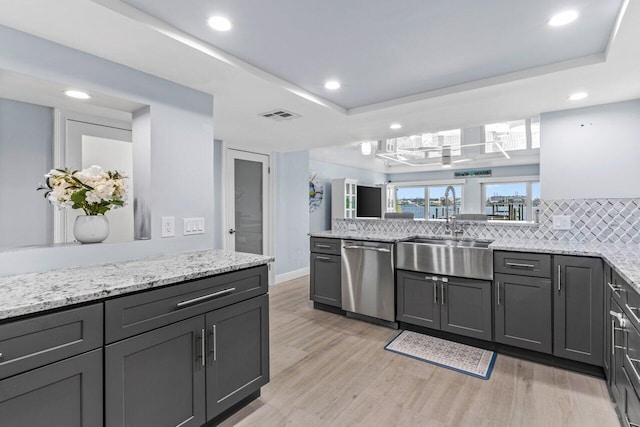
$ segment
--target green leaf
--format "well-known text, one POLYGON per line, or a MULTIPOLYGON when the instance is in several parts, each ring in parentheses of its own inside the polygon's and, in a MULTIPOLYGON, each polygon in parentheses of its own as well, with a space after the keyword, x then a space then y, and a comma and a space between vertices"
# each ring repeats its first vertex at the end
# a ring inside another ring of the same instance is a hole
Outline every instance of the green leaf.
POLYGON ((124 201, 118 200, 115 200, 111 201, 111 204, 118 206, 122 206, 124 205, 124 201))
POLYGON ((75 192, 71 195, 70 200, 74 202, 74 204, 77 203, 81 203, 86 202, 86 194, 87 190, 86 189, 82 189, 82 190, 75 192))

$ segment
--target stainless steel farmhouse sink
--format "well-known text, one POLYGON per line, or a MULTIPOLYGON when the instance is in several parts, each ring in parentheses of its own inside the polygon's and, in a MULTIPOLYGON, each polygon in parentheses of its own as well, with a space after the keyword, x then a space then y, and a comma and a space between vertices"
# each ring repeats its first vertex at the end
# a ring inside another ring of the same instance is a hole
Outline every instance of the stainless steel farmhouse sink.
POLYGON ((403 242, 397 243, 397 268, 407 270, 423 272, 439 275, 492 280, 493 276, 493 253, 488 247, 491 242, 485 242, 469 240, 439 239, 423 239, 418 238, 403 242))

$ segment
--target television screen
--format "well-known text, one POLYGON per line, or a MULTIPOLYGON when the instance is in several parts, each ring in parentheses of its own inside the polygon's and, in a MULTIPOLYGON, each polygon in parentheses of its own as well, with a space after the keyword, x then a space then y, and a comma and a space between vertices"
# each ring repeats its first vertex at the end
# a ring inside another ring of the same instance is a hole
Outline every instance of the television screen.
POLYGON ((356 213, 357 217, 382 217, 382 188, 380 187, 357 186, 357 196, 356 213))

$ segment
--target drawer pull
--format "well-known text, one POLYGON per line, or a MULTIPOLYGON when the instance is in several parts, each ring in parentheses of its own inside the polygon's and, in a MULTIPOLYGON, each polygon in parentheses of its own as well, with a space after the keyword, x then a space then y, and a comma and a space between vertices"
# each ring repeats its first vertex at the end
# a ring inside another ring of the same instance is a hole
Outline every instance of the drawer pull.
POLYGON ((496 282, 497 298, 497 307, 501 306, 500 305, 500 282, 496 282))
POLYGON ((331 249, 331 245, 321 244, 316 244, 315 246, 318 248, 327 249, 331 249))
POLYGON ((322 256, 316 256, 317 261, 318 260, 331 261, 332 259, 330 257, 322 256))
POLYGON ((640 382, 640 375, 637 370, 634 364, 635 363, 640 363, 640 360, 630 358, 628 354, 625 355, 625 356, 630 365, 637 380, 638 381, 640 382))
POLYGON ((609 282, 608 281, 608 285, 612 291, 613 292, 619 295, 620 295, 619 293, 622 289, 622 287, 620 286, 618 286, 609 282))
POLYGON ((216 361, 217 361, 217 334, 216 325, 213 325, 212 329, 213 335, 213 360, 216 361))
POLYGON ((635 313, 636 310, 638 310, 638 308, 629 306, 629 304, 626 304, 626 307, 630 312, 637 323, 640 323, 640 319, 635 313))
POLYGON ((627 415, 625 415, 625 420, 627 424, 631 427, 640 427, 640 425, 635 423, 632 423, 629 419, 627 415))
POLYGON ((383 253, 391 253, 390 249, 379 247, 366 246, 356 245, 349 245, 342 248, 346 249, 350 249, 367 250, 375 251, 383 253))
POLYGON ((522 268, 533 269, 535 268, 535 266, 531 264, 516 263, 512 262, 507 262, 506 265, 510 267, 522 268))
POLYGON ((206 300, 214 298, 233 292, 237 288, 233 287, 234 288, 230 288, 210 294, 198 297, 188 300, 177 303, 176 307, 180 308, 206 300))

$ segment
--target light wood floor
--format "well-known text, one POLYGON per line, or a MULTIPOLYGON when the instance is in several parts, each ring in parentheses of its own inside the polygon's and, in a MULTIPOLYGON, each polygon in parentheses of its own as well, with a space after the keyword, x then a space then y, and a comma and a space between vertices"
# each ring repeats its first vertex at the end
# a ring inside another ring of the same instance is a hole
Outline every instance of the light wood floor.
POLYGON ((271 382, 262 389, 262 396, 225 421, 223 426, 448 426, 592 426, 605 427, 619 424, 603 380, 502 355, 498 356, 490 381, 479 379, 383 350, 384 346, 396 335, 397 331, 313 309, 308 297, 309 278, 305 277, 270 288, 270 326, 271 382))

